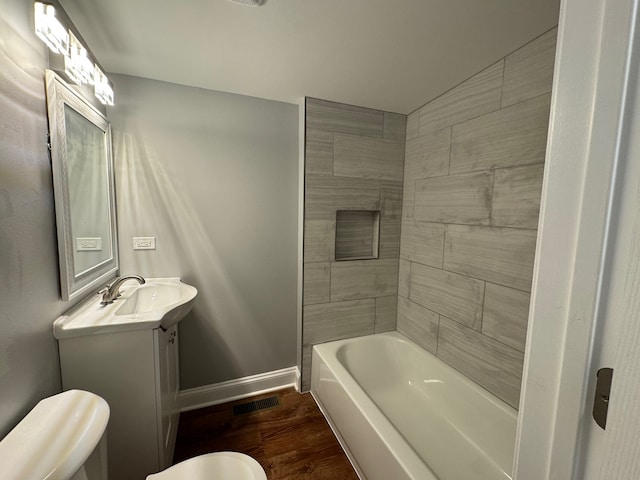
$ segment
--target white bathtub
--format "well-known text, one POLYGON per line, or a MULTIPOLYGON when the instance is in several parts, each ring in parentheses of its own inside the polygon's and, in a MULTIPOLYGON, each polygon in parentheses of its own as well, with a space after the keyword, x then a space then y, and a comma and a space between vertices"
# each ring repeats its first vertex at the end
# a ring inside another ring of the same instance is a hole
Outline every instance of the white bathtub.
POLYGON ((511 478, 517 416, 515 410, 397 332, 392 332, 316 345, 313 350, 311 392, 332 427, 360 477, 367 480, 505 480, 511 478))

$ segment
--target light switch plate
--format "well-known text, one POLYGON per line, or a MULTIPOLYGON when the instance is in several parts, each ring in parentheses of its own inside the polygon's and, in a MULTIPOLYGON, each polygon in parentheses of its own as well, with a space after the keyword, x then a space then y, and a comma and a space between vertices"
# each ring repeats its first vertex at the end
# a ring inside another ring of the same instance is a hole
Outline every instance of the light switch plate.
POLYGON ((133 250, 156 250, 156 237, 133 237, 133 250))

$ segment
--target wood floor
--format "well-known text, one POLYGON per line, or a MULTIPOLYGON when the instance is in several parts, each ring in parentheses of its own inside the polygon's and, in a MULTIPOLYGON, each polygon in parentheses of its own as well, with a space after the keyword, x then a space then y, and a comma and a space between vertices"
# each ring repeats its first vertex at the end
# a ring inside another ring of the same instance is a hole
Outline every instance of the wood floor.
POLYGON ((245 453, 256 459, 263 467, 269 480, 359 480, 356 474, 310 394, 299 394, 292 388, 243 400, 181 413, 174 459, 174 463, 205 453, 228 450, 245 453), (279 407, 234 415, 233 407, 248 401, 269 397, 275 394, 279 396, 279 407))

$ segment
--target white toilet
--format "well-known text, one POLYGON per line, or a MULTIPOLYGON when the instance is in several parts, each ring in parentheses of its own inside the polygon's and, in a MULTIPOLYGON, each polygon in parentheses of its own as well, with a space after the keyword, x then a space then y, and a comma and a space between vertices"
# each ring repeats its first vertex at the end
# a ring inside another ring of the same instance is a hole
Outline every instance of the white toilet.
MULTIPOLYGON (((70 390, 40 401, 0 443, 1 480, 107 480, 107 454, 105 433, 110 411, 106 401, 93 393, 77 390, 70 390)), ((159 473, 148 476, 146 480, 267 480, 266 474, 257 461, 246 455, 234 452, 218 452, 199 456, 179 463, 159 473)))
POLYGON ((159 473, 147 476, 147 480, 218 480, 267 480, 266 474, 258 462, 250 456, 235 452, 217 452, 202 455, 181 462, 159 473))

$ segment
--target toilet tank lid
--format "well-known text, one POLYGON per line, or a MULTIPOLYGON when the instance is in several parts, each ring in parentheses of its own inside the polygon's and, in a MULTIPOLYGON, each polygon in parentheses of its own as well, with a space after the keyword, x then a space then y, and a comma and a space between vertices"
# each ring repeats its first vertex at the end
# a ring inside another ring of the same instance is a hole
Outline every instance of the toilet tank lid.
POLYGON ((3 480, 26 480, 30 479, 47 480, 67 480, 81 467, 99 442, 106 428, 109 417, 109 407, 106 401, 93 393, 77 390, 70 390, 41 400, 7 436, 0 441, 0 462, 3 480))

